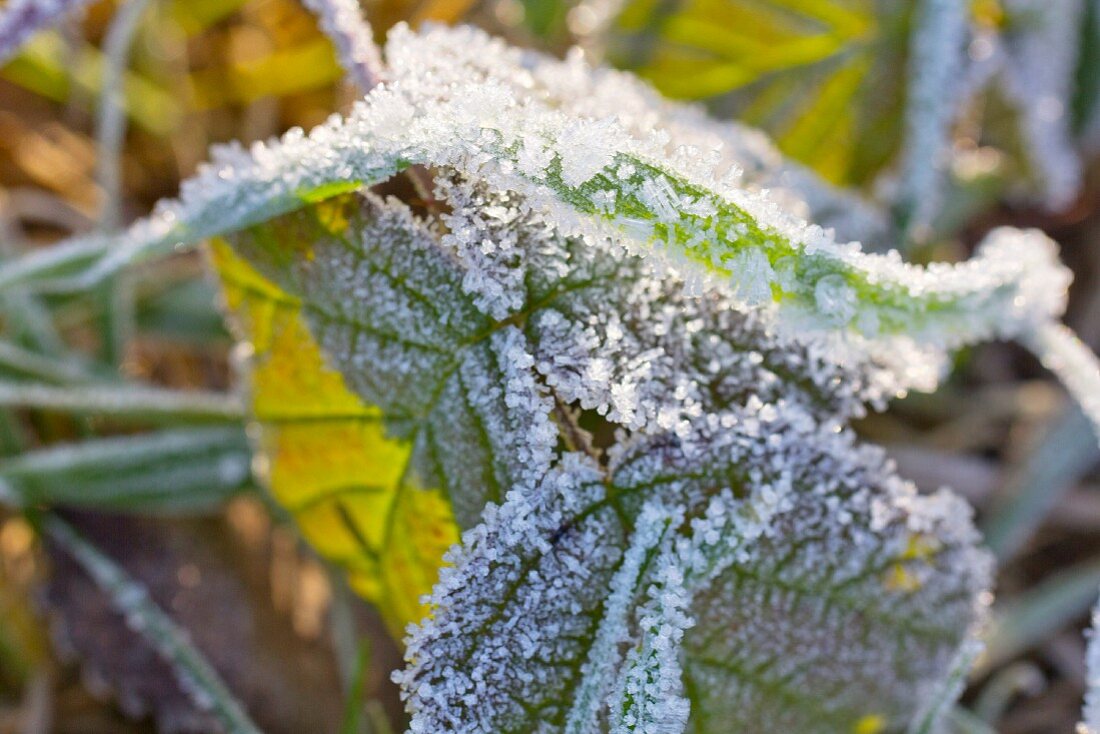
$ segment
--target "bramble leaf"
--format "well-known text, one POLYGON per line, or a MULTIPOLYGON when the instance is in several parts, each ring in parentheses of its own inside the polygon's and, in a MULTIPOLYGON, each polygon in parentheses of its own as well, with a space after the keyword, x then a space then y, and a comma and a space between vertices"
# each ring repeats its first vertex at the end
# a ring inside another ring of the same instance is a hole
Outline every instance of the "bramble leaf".
MULTIPOLYGON (((656 278, 638 257, 564 236, 514 195, 495 195, 451 173, 441 172, 435 194, 448 206, 435 229, 394 201, 346 195, 252 228, 217 248, 230 299, 246 287, 237 273, 248 262, 255 291, 276 287, 309 331, 345 391, 376 409, 372 453, 396 443, 405 447, 388 472, 416 478, 414 487, 397 486, 398 497, 435 485, 467 534, 445 563, 431 600, 431 615, 409 639, 409 669, 402 674, 416 731, 629 731, 639 722, 728 721, 724 700, 742 700, 735 715, 746 721, 827 721, 836 732, 871 714, 901 726, 922 701, 921 681, 941 675, 973 620, 976 594, 985 584, 985 567, 960 504, 942 497, 922 500, 838 425, 891 387, 882 367, 867 362, 839 365, 803 342, 782 338, 717 294, 691 297, 676 277, 656 278), (778 644, 787 644, 806 697, 791 705, 788 690, 756 667, 778 644), (831 687, 825 709, 810 704, 833 679, 879 692, 873 712, 831 687), (712 668, 707 654, 731 628, 744 631, 727 661, 742 660, 748 671, 712 668), (619 430, 594 442, 579 423, 596 414, 619 430), (706 679, 704 690, 680 682, 706 679)), ((269 378, 293 366, 295 357, 256 346, 253 383, 261 426, 281 421, 296 386, 269 378)), ((278 473, 288 451, 325 457, 316 442, 273 446, 265 437, 277 496, 287 504, 290 477, 278 473)), ((355 491, 321 494, 320 505, 334 499, 368 529, 382 511, 355 491)), ((322 552, 333 532, 303 522, 301 505, 289 504, 322 552)), ((375 553, 384 578, 392 549, 379 544, 375 553)), ((421 583, 437 568, 422 554, 421 583)), ((388 469, 360 467, 360 477, 378 477, 388 469)), ((335 452, 337 436, 320 438, 335 452)))
POLYGON ((695 732, 728 732, 731 725, 772 730, 850 731, 870 716, 894 730, 904 726, 952 663, 960 635, 975 619, 975 593, 986 584, 987 562, 973 547, 974 536, 961 501, 943 495, 922 499, 885 469, 878 454, 854 447, 850 437, 822 431, 799 410, 767 416, 765 449, 756 438, 752 406, 724 413, 726 427, 698 440, 689 454, 669 435, 640 442, 604 471, 585 459, 569 453, 540 486, 515 491, 465 538, 433 595, 433 614, 409 639, 409 667, 399 678, 409 695, 414 731, 525 732, 680 731, 690 711, 695 732), (682 509, 647 521, 641 502, 682 509))

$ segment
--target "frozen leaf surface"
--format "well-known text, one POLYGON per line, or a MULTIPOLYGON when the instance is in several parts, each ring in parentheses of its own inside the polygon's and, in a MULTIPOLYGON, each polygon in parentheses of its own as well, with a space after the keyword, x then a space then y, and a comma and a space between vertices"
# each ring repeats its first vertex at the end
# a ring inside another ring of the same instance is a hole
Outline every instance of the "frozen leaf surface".
MULTIPOLYGON (((349 194, 249 229, 216 250, 231 302, 246 262, 253 277, 291 301, 326 370, 374 417, 377 432, 355 454, 401 445, 401 462, 359 476, 400 473, 395 498, 432 488, 466 533, 447 555, 429 602, 430 614, 408 637, 408 667, 401 675, 416 732, 675 731, 691 718, 707 731, 734 715, 725 702, 739 699, 735 721, 805 724, 821 720, 838 732, 871 715, 901 727, 922 701, 921 681, 942 675, 977 614, 976 595, 986 585, 985 568, 962 504, 945 496, 922 500, 874 452, 857 446, 841 425, 898 388, 893 371, 872 359, 838 360, 817 343, 776 334, 762 315, 737 311, 733 297, 716 292, 693 296, 685 280, 653 269, 614 243, 569 237, 517 194, 497 194, 452 170, 440 169, 436 194, 447 206, 444 213, 422 222, 396 201, 349 194), (774 673, 759 668, 779 651, 806 665, 774 673), (716 655, 730 666, 716 668, 710 655, 733 628, 742 632, 716 655), (842 687, 875 687, 874 709, 842 687), (791 704, 782 677, 805 696, 791 704), (814 708, 825 688, 832 703, 814 708)), ((315 503, 295 504, 277 472, 300 439, 267 449, 276 493, 304 522, 303 508, 339 502, 364 530, 384 521, 383 491, 350 488, 318 493, 303 471, 295 477, 315 503)), ((289 358, 253 345, 253 396, 285 411, 287 392, 264 375, 289 358)), ((407 588, 429 586, 440 563, 422 555, 416 584, 400 551, 371 543, 383 577, 401 572, 407 588)), ((310 535, 323 553, 337 534, 325 524, 310 535)), ((257 415, 267 435, 279 415, 258 404, 257 415)), ((389 606, 391 596, 376 591, 371 597, 389 606)))
POLYGON ((731 722, 749 729, 850 731, 868 717, 900 730, 951 664, 962 631, 975 620, 975 594, 988 580, 961 502, 945 495, 923 498, 887 471, 877 453, 853 446, 851 437, 822 432, 800 411, 768 416, 766 449, 750 428, 760 416, 750 406, 721 414, 734 426, 700 435, 690 456, 672 437, 657 435, 624 452, 605 472, 575 455, 567 455, 541 485, 513 493, 465 538, 433 594, 433 617, 412 633, 407 654, 411 666, 398 677, 408 691, 414 731, 514 732, 565 731, 682 731, 690 713, 696 731, 728 731, 731 722), (643 500, 681 509, 655 521, 638 506, 643 500))
MULTIPOLYGON (((279 145, 222 151, 214 163, 184 188, 182 201, 163 205, 158 215, 133 227, 119 247, 82 278, 87 283, 139 254, 242 228, 363 184, 383 181, 412 162, 450 168, 496 192, 516 192, 533 212, 588 244, 607 238, 630 252, 660 254, 654 261, 686 277, 695 289, 715 289, 732 296, 736 307, 767 310, 779 329, 842 334, 830 348, 907 355, 898 362, 899 382, 909 386, 930 386, 936 368, 917 349, 936 351, 983 339, 1026 335, 1063 312, 1068 273, 1056 261, 1054 244, 1037 232, 994 231, 975 259, 959 265, 936 264, 923 268, 904 263, 895 253, 873 256, 792 215, 764 194, 740 185, 741 166, 723 167, 720 140, 687 112, 677 116, 662 103, 612 76, 575 109, 549 91, 539 91, 539 76, 559 80, 591 72, 577 64, 524 55, 468 29, 452 32, 465 42, 465 56, 458 57, 450 31, 437 29, 423 36, 395 30, 388 51, 395 82, 372 93, 348 120, 335 120, 307 136, 292 131, 279 145), (619 114, 593 118, 585 108, 610 109, 621 102, 619 114), (449 64, 437 69, 432 62, 438 49, 449 64)), ((57 267, 60 254, 0 271, 0 281, 11 282, 57 267)), ((96 244, 77 240, 66 251, 87 254, 96 244)))

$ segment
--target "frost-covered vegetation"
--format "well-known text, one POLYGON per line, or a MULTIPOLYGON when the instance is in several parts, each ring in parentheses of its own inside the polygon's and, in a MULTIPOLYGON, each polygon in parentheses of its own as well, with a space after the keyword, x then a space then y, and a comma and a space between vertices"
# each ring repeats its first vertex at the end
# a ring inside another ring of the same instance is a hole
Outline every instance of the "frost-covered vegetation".
MULTIPOLYGON (((1045 51, 1080 19, 1100 16, 1081 2, 1044 3, 1034 31, 998 34, 956 1, 927 0, 914 15, 902 151, 874 201, 834 186, 784 155, 758 130, 665 99, 632 74, 592 65, 579 50, 562 59, 512 46, 472 27, 394 27, 380 53, 354 1, 308 0, 362 97, 348 114, 263 144, 220 146, 179 194, 122 231, 100 231, 0 264, 0 290, 26 298, 59 297, 115 284, 133 267, 204 243, 238 345, 258 474, 304 535, 376 607, 403 642, 406 667, 393 673, 415 734, 533 732, 939 732, 957 725, 955 703, 981 651, 994 573, 966 501, 947 490, 923 494, 849 424, 910 391, 936 390, 955 352, 984 340, 1015 340, 1057 374, 1100 436, 1100 363, 1062 322, 1071 278, 1052 240, 1037 229, 994 228, 965 262, 914 264, 901 255, 928 239, 946 203, 952 130, 965 100, 996 79, 1008 104, 1017 106, 1030 187, 1048 207, 1067 206, 1081 183, 1078 140, 1063 122, 1076 56, 1045 51)), ((61 520, 48 515, 41 526, 112 592, 226 730, 251 731, 245 713, 163 613, 61 520)), ((0 19, 0 55, 76 3, 11 2, 0 19)), ((174 410, 171 393, 99 395, 102 409, 174 410)), ((38 510, 52 495, 6 479, 5 497, 38 510)), ((214 400, 187 410, 236 416, 243 408, 214 400)), ((226 484, 238 483, 241 464, 224 457, 217 469, 226 484)), ((1097 728, 1095 690, 1086 698, 1083 731, 1097 728)), ((28 405, 77 399, 48 389, 28 405)))

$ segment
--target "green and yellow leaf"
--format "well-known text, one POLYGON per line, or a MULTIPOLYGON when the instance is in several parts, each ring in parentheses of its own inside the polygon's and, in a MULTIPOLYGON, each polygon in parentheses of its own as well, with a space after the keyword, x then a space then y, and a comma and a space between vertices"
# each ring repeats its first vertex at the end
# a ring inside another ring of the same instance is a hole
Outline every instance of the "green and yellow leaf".
POLYGON ((447 501, 438 489, 421 487, 405 472, 411 451, 410 441, 387 438, 379 408, 367 404, 349 390, 341 374, 330 367, 307 327, 299 300, 286 294, 233 252, 223 240, 212 245, 213 260, 223 284, 226 303, 241 339, 251 344, 252 409, 270 490, 295 518, 304 535, 324 555, 347 569, 350 584, 378 607, 395 633, 426 613, 419 600, 433 585, 445 550, 457 540, 457 530, 447 501))
POLYGON ((668 96, 709 102, 716 109, 771 132, 785 153, 813 168, 831 182, 864 183, 887 161, 897 147, 904 94, 906 32, 908 20, 905 4, 883 4, 865 0, 681 0, 671 4, 630 3, 619 21, 619 35, 611 43, 611 56, 617 64, 636 71, 668 96))

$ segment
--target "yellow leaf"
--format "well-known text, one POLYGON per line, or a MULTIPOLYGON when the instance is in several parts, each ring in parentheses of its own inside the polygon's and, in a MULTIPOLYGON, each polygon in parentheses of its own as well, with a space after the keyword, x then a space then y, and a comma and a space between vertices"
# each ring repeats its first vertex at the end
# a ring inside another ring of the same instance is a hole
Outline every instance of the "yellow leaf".
POLYGON ((201 109, 215 108, 231 104, 247 104, 265 97, 279 97, 325 87, 342 77, 343 72, 336 61, 330 41, 319 37, 293 48, 279 49, 255 61, 236 63, 229 67, 215 67, 194 72, 190 79, 196 106, 201 109))
POLYGON ((414 24, 425 21, 456 22, 466 14, 474 4, 474 0, 423 0, 420 6, 416 8, 415 13, 411 16, 414 24))
MULTIPOLYGON (((71 100, 70 86, 74 86, 89 97, 96 98, 101 92, 104 63, 103 52, 88 43, 81 43, 72 51, 68 50, 64 41, 56 32, 51 31, 36 35, 25 44, 19 54, 8 61, 0 70, 3 78, 48 98, 59 101, 71 100)), ((174 131, 182 121, 184 112, 182 104, 166 89, 146 76, 127 70, 123 77, 124 109, 134 123, 153 135, 164 136, 174 131)))
POLYGON ((258 431, 256 440, 270 492, 294 516, 303 533, 321 554, 348 570, 350 585, 378 607, 393 632, 398 635, 409 622, 421 620, 427 611, 419 601, 436 580, 445 550, 459 538, 448 500, 439 489, 422 487, 408 469, 411 444, 387 437, 378 408, 366 404, 349 389, 340 373, 330 367, 306 325, 299 300, 283 292, 233 252, 227 242, 215 241, 210 251, 223 285, 225 301, 241 341, 250 344, 252 411, 258 431))

